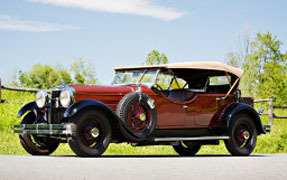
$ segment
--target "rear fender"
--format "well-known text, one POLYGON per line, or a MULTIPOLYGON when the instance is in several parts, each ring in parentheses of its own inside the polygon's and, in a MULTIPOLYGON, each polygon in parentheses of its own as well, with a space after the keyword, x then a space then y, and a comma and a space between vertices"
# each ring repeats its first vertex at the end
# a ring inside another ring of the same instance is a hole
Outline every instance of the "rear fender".
POLYGON ((236 116, 241 113, 248 114, 253 120, 257 129, 258 135, 261 134, 266 134, 266 132, 263 126, 259 115, 257 111, 251 106, 247 104, 243 103, 233 103, 235 104, 231 104, 228 108, 227 107, 222 118, 222 125, 228 129, 230 126, 232 119, 236 116))

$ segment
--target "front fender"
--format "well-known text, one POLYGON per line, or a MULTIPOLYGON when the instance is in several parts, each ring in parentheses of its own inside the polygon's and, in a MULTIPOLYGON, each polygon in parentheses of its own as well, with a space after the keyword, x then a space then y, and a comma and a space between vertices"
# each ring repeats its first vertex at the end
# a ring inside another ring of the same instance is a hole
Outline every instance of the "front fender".
POLYGON ((84 108, 91 107, 99 107, 108 112, 109 113, 115 114, 112 109, 103 103, 99 101, 93 100, 80 100, 82 101, 78 101, 71 106, 67 108, 64 114, 64 118, 70 118, 76 114, 78 112, 84 109, 84 108))
POLYGON ((234 117, 240 113, 244 113, 249 115, 253 120, 257 129, 258 135, 262 133, 265 134, 267 133, 262 125, 262 123, 260 117, 258 113, 253 107, 248 104, 242 103, 236 103, 232 104, 225 110, 224 115, 222 119, 225 127, 228 129, 230 126, 231 122, 234 117))
POLYGON ((85 109, 86 108, 91 108, 89 107, 95 108, 99 108, 102 110, 109 116, 111 124, 116 122, 116 123, 120 124, 126 128, 130 134, 136 138, 141 139, 141 137, 134 132, 115 112, 109 107, 103 103, 99 101, 93 100, 80 100, 82 101, 77 101, 76 103, 72 105, 65 111, 64 115, 64 119, 68 119, 74 116, 80 111, 85 109))
POLYGON ((34 112, 37 117, 37 112, 39 109, 35 101, 34 101, 32 102, 31 102, 23 106, 18 112, 17 117, 19 118, 23 116, 26 112, 30 111, 34 112))

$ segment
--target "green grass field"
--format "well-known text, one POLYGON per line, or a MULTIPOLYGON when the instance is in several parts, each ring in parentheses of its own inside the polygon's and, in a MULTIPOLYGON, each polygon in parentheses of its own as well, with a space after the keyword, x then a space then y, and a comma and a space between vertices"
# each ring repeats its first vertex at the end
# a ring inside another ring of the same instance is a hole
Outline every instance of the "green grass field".
MULTIPOLYGON (((5 103, 0 104, 0 154, 4 155, 22 155, 27 154, 24 150, 20 144, 17 134, 13 134, 12 131, 13 124, 19 124, 22 119, 17 119, 17 113, 20 108, 25 104, 29 102, 34 100, 34 93, 28 93, 5 91, 5 89, 2 93, 2 99, 6 99, 10 101, 5 103)), ((287 153, 287 120, 279 120, 275 119, 274 124, 272 128, 272 132, 270 134, 262 135, 258 136, 258 141, 254 153, 287 153)), ((120 144, 110 144, 109 148, 105 153, 105 155, 176 155, 176 153, 171 146, 156 146, 134 147, 125 143, 120 144)), ((223 142, 221 142, 219 146, 203 146, 198 154, 228 154, 223 142)), ((62 155, 73 154, 68 145, 69 144, 61 144, 57 150, 52 154, 62 155)), ((287 114, 287 111, 278 110, 274 112, 279 115, 287 114)), ((263 122, 267 122, 266 117, 263 117, 263 122)))

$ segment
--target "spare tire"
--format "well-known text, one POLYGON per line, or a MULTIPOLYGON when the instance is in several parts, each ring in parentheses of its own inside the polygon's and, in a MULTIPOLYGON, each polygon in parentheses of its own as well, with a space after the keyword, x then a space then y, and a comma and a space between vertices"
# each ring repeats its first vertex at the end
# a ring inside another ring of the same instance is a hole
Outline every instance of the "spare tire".
POLYGON ((133 92, 124 96, 120 101, 117 107, 116 113, 120 118, 122 122, 120 124, 120 128, 122 133, 128 140, 133 141, 140 141, 145 140, 149 136, 150 136, 154 129, 156 125, 157 121, 157 113, 156 108, 154 104, 154 100, 148 97, 149 96, 140 92, 133 92))

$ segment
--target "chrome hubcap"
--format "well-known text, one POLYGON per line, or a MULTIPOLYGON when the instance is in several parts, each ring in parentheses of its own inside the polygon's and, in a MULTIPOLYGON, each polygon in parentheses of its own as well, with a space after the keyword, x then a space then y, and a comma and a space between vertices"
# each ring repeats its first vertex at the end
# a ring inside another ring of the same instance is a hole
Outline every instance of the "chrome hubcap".
POLYGON ((244 139, 246 140, 250 138, 250 133, 248 131, 244 131, 243 134, 242 134, 244 139))
POLYGON ((140 119, 141 121, 145 121, 146 119, 146 115, 143 113, 140 114, 140 119))
POLYGON ((93 138, 97 138, 99 135, 99 129, 95 127, 90 130, 91 135, 93 138))

